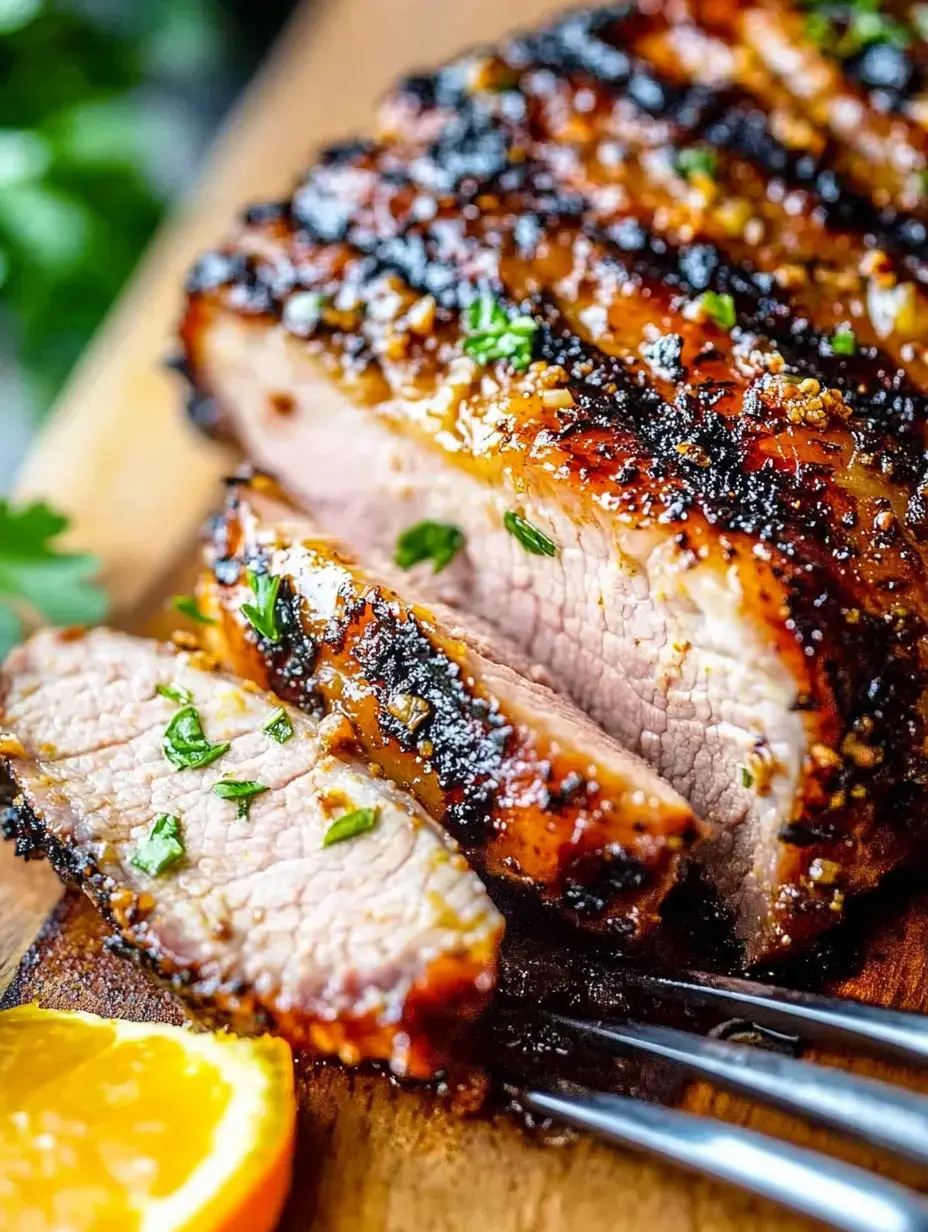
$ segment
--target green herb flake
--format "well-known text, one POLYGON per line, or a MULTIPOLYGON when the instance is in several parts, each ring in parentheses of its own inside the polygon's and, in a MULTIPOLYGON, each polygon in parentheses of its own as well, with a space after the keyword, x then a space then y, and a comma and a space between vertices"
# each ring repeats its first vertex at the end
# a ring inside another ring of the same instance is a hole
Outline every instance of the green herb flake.
POLYGON ((167 684, 158 684, 156 687, 157 694, 180 705, 188 705, 192 703, 193 697, 191 693, 186 689, 174 683, 167 684))
POLYGON ((255 797, 268 791, 269 788, 255 781, 243 781, 224 779, 215 783, 212 788, 213 794, 224 800, 232 800, 237 802, 237 819, 242 820, 248 819, 251 803, 255 797))
POLYGON ((506 528, 530 554, 542 556, 554 557, 557 553, 557 545, 537 528, 520 515, 512 511, 507 511, 504 516, 503 521, 506 528))
POLYGON ((534 336, 539 324, 530 316, 521 315, 510 317, 489 292, 483 292, 479 298, 469 305, 465 315, 465 329, 464 352, 479 363, 485 365, 497 360, 509 360, 513 368, 520 370, 527 368, 531 361, 534 336))
POLYGON ((327 847, 353 838, 374 829, 377 823, 377 810, 373 808, 360 808, 343 815, 330 825, 323 838, 323 847, 327 847))
POLYGON ((157 877, 174 865, 184 856, 185 850, 180 828, 179 818, 173 815, 163 813, 157 815, 146 838, 140 841, 130 859, 130 863, 152 877, 157 877))
POLYGON ((294 734, 292 723, 284 708, 278 708, 263 726, 262 730, 278 743, 282 744, 289 740, 294 734))
POLYGON ((736 314, 734 300, 730 294, 705 291, 696 301, 706 315, 723 329, 729 331, 736 325, 736 314))
POLYGON ((806 33, 808 38, 827 53, 841 59, 849 59, 870 46, 883 45, 905 48, 909 46, 914 32, 918 32, 919 18, 916 8, 912 15, 912 29, 901 22, 881 12, 879 0, 851 0, 843 4, 835 4, 827 0, 808 0, 807 6, 811 9, 806 18, 806 33))
POLYGON ((213 625, 217 623, 215 619, 202 612, 195 597, 191 595, 174 595, 170 601, 172 609, 196 623, 204 625, 213 625))
POLYGON ((680 175, 687 179, 697 175, 704 175, 713 180, 717 171, 718 161, 716 152, 711 147, 697 146, 683 149, 677 152, 675 159, 675 166, 680 175))
POLYGON ((28 611, 40 614, 48 624, 60 626, 96 624, 106 616, 107 602, 104 591, 90 579, 99 570, 99 560, 93 555, 59 552, 52 542, 69 527, 68 519, 41 501, 14 510, 7 501, 0 500, 0 656, 4 655, 22 634, 21 616, 28 611))
POLYGON ((858 348, 857 336, 853 329, 843 325, 828 339, 833 354, 846 355, 855 355, 858 348))
POLYGON ((248 570, 246 576, 250 587, 256 598, 256 604, 243 603, 240 610, 262 638, 273 643, 279 642, 281 636, 276 617, 276 603, 282 578, 265 573, 258 574, 248 570))
POLYGON ((748 789, 754 785, 754 777, 750 770, 746 767, 741 767, 740 772, 741 784, 743 788, 748 789))
POLYGON ((446 568, 465 543, 465 538, 460 529, 451 524, 426 520, 405 529, 397 539, 394 560, 399 567, 406 570, 423 561, 430 559, 433 563, 433 573, 437 574, 446 568))
POLYGON ((208 765, 226 753, 231 747, 229 743, 211 743, 206 739, 198 711, 193 705, 185 705, 175 715, 169 724, 162 739, 162 749, 167 760, 178 769, 198 769, 208 765))

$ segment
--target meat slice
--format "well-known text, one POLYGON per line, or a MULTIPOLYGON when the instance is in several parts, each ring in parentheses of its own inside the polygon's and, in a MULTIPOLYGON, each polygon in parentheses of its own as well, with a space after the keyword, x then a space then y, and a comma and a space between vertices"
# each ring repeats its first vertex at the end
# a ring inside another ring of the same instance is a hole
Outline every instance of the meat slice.
POLYGON ((4 753, 20 793, 14 825, 21 851, 45 850, 60 875, 79 884, 114 928, 124 945, 200 1014, 244 1031, 274 1029, 301 1047, 345 1060, 385 1059, 397 1073, 428 1077, 486 1003, 493 987, 502 920, 454 844, 417 805, 339 744, 346 734, 337 721, 319 724, 271 695, 215 669, 206 657, 101 629, 79 637, 43 632, 10 654, 3 669, 4 753), (215 787, 221 781, 251 784, 251 797, 215 787))
POLYGON ((701 851, 707 873, 731 908, 750 960, 787 955, 841 918, 847 894, 868 888, 923 841, 926 765, 924 711, 928 472, 925 467, 924 246, 927 199, 911 197, 898 168, 925 171, 926 135, 902 115, 884 116, 842 75, 862 110, 853 134, 746 51, 767 8, 754 5, 755 19, 703 18, 701 4, 645 15, 630 6, 572 14, 552 26, 403 83, 383 107, 378 139, 329 149, 285 204, 252 209, 226 246, 206 256, 192 273, 182 334, 197 421, 229 434, 309 506, 315 519, 368 559, 390 556, 399 533, 426 517, 456 524, 468 547, 442 577, 454 603, 487 618, 550 671, 592 717, 666 776, 715 830, 701 851), (860 177, 862 133, 875 149, 872 193, 860 177))
POLYGON ((211 567, 200 586, 201 607, 218 622, 206 629, 210 649, 236 672, 271 689, 308 712, 345 715, 365 753, 461 842, 468 859, 483 874, 526 888, 584 927, 634 941, 659 920, 659 907, 698 828, 689 806, 640 759, 626 752, 567 700, 536 680, 505 641, 476 633, 449 611, 402 597, 391 585, 366 573, 330 539, 322 538, 265 477, 233 484, 223 518, 216 518, 206 557, 211 567), (279 580, 273 630, 254 627, 255 575, 279 580))

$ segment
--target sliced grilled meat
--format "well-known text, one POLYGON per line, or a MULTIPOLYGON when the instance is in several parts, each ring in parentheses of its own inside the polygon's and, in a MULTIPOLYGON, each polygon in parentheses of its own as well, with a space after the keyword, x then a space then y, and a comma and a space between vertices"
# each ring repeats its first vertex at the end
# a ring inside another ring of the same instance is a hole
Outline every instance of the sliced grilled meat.
POLYGON ((387 1059, 397 1073, 430 1077, 492 992, 502 920, 453 843, 414 803, 342 746, 344 723, 319 724, 270 695, 212 668, 207 658, 101 629, 79 637, 42 632, 10 655, 2 672, 4 747, 19 793, 14 826, 22 853, 44 849, 60 875, 79 884, 112 925, 120 942, 201 1015, 244 1031, 271 1028, 303 1047, 353 1063, 363 1059, 387 1059), (332 824, 339 824, 343 841, 333 842, 332 824))
POLYGON ((329 539, 322 538, 266 478, 233 484, 223 519, 216 519, 206 558, 211 567, 200 586, 201 606, 218 622, 205 631, 212 651, 232 668, 313 714, 340 714, 350 720, 364 754, 409 792, 459 840, 478 872, 526 887, 580 925, 633 941, 658 921, 660 905, 698 828, 689 806, 641 760, 625 751, 568 701, 534 679, 505 640, 469 630, 452 613, 405 598, 383 580, 371 577, 329 539), (257 629, 250 615, 262 577, 279 579, 273 629, 257 629))
MULTIPOLYGON (((925 199, 911 195, 899 168, 924 173, 926 135, 902 115, 880 116, 848 77, 839 78, 862 108, 852 133, 749 44, 762 20, 781 26, 778 9, 709 6, 645 15, 631 6, 573 14, 550 27, 403 83, 384 107, 379 139, 329 149, 283 207, 250 213, 226 247, 207 256, 192 273, 183 332, 197 418, 231 434, 309 504, 318 521, 368 557, 390 554, 398 532, 427 516, 459 525, 468 550, 448 571, 456 602, 489 619, 557 676, 592 717, 648 759, 716 828, 702 852, 753 960, 787 954, 841 917, 846 894, 867 888, 923 840, 925 539, 928 528, 924 357, 925 199), (863 134, 873 135, 872 176, 861 170, 863 134)), ((810 64, 822 57, 787 21, 810 64)))

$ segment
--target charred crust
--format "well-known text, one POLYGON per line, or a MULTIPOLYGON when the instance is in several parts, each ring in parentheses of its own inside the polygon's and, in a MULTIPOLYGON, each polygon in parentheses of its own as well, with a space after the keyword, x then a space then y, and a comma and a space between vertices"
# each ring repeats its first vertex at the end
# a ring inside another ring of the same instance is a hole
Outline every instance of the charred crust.
MULTIPOLYGON (((563 894, 566 905, 582 919, 601 917, 607 912, 611 904, 647 884, 649 872, 640 861, 618 845, 612 845, 605 849, 591 854, 583 853, 573 858, 563 872, 563 894)), ((630 920, 613 917, 610 921, 609 931, 616 935, 631 934, 634 926, 630 920)))
MULTIPOLYGON (((430 784, 421 802, 434 812, 438 789, 442 824, 459 840, 470 861, 492 881, 501 869, 570 919, 633 940, 656 916, 656 902, 669 884, 679 855, 696 836, 695 823, 683 814, 667 842, 651 832, 649 824, 611 819, 611 803, 603 804, 602 790, 563 752, 554 756, 532 731, 509 720, 499 702, 468 674, 465 660, 393 593, 346 571, 333 613, 323 622, 309 610, 288 577, 282 576, 276 613, 281 636, 277 644, 258 639, 238 614, 237 600, 223 582, 219 590, 227 615, 237 614, 226 636, 239 637, 258 652, 261 665, 258 677, 282 697, 316 715, 346 713, 369 759, 399 768, 399 781, 416 796, 423 784, 430 784), (533 883, 510 854, 509 831, 550 852, 544 883, 533 883), (527 805, 515 805, 528 780, 542 788, 527 805), (629 836, 628 850, 610 839, 613 823, 629 836), (583 833, 582 853, 575 838, 583 833)), ((212 561, 214 572, 230 570, 230 560, 269 568, 266 552, 240 536, 247 488, 238 484, 226 510, 227 525, 214 530, 212 561)), ((325 568, 330 557, 305 544, 325 568)))
MULTIPOLYGON (((310 1051, 320 1051, 314 1022, 294 1010, 280 1011, 265 1002, 239 978, 223 978, 215 971, 194 966, 167 950, 147 922, 150 910, 136 893, 120 886, 99 868, 90 853, 53 835, 21 795, 5 817, 5 829, 15 841, 17 853, 27 859, 44 855, 62 880, 80 889, 90 899, 112 932, 103 943, 111 952, 136 964, 151 978, 182 1001, 191 1015, 210 1030, 229 1027, 242 1036, 273 1032, 310 1051)), ((408 994, 400 1020, 382 1020, 375 1014, 321 1024, 326 1042, 323 1051, 334 1049, 343 1057, 397 1060, 414 1076, 431 1077, 445 1059, 452 1040, 484 1010, 492 988, 493 962, 476 955, 460 955, 435 961, 408 994)))
MULTIPOLYGON (((366 309, 390 276, 437 303, 435 336, 410 343, 409 370, 419 378, 440 373, 459 350, 460 316, 477 293, 470 270, 511 310, 533 315, 533 359, 564 370, 571 405, 513 435, 520 450, 554 441, 571 480, 605 495, 618 518, 694 531, 707 527, 721 559, 731 564, 760 548, 782 606, 773 619, 783 654, 798 654, 796 676, 809 729, 822 730, 835 764, 812 766, 805 778, 804 816, 789 834, 815 834, 814 843, 783 841, 804 854, 800 875, 821 846, 838 859, 877 828, 876 812, 893 796, 899 812, 882 823, 898 834, 915 827, 928 781, 923 710, 924 545, 928 539, 928 485, 924 438, 928 398, 890 355, 872 344, 840 354, 785 284, 743 259, 729 259, 716 243, 670 240, 631 212, 617 221, 595 211, 591 186, 560 171, 542 112, 547 99, 568 105, 580 89, 608 114, 617 100, 666 127, 668 156, 697 141, 790 190, 801 190, 810 210, 859 249, 882 249, 899 270, 928 281, 925 211, 907 212, 866 198, 838 174, 836 152, 827 142, 816 154, 786 148, 756 100, 736 86, 718 90, 668 80, 630 49, 651 20, 630 4, 579 11, 500 47, 408 79, 392 94, 395 107, 429 122, 399 150, 389 143, 354 142, 327 153, 294 194, 292 216, 253 224, 278 238, 278 263, 243 256, 230 283, 221 260, 208 264, 193 279, 191 321, 206 300, 241 313, 281 319, 292 291, 350 292, 358 304, 354 316, 321 322, 306 348, 352 377, 366 372, 382 398, 390 386, 366 309), (545 287, 512 288, 503 275, 514 261, 530 262, 552 236, 588 275, 596 296, 625 284, 654 306, 654 319, 679 317, 704 291, 731 297, 736 322, 731 338, 683 348, 657 338, 631 360, 596 346, 545 287), (871 527, 839 473, 852 461, 861 486, 881 484, 901 524, 871 527), (786 393, 806 380, 828 393, 830 410, 815 405, 812 424, 789 419, 786 393), (784 366, 733 382, 733 342, 749 351, 756 341, 784 366), (315 249, 339 272, 304 286, 287 254, 315 249), (485 62, 484 83, 474 85, 474 58, 485 62), (912 785, 904 797, 891 795, 900 780, 912 785)), ((861 62, 846 69, 862 87, 873 90, 873 65, 861 62)), ((895 64, 895 80, 912 87, 907 65, 895 64)), ((812 282, 827 269, 813 261, 806 272, 812 282)), ((403 740, 386 718, 384 736, 403 740)), ((807 914, 820 909, 810 891, 807 914)), ((478 812, 493 805, 475 797, 478 812)))
POLYGON ((513 733, 493 700, 484 698, 463 680, 460 666, 439 650, 410 613, 402 615, 376 591, 368 597, 372 618, 351 653, 364 677, 372 683, 377 700, 377 719, 384 734, 395 739, 404 750, 417 752, 431 763, 441 786, 454 800, 447 819, 451 831, 470 843, 491 820, 496 792, 503 781, 507 745, 513 733), (395 714, 397 697, 417 697, 428 707, 424 719, 413 728, 395 714))
MULTIPOLYGON (((285 579, 280 584, 275 610, 280 639, 279 643, 270 643, 263 639, 257 639, 259 647, 271 668, 275 691, 282 697, 315 718, 323 716, 324 708, 317 689, 314 675, 318 652, 315 640, 307 633, 302 618, 302 601, 295 593, 289 581, 285 579)), ((225 585, 234 584, 239 578, 233 577, 235 560, 226 559, 214 565, 214 575, 225 585)), ((262 562, 262 568, 267 569, 266 563, 262 562)))

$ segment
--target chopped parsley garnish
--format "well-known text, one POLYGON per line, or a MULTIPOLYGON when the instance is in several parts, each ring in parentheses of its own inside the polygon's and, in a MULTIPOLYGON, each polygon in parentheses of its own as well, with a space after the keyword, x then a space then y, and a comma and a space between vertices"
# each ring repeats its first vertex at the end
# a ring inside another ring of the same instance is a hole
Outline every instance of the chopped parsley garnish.
POLYGON ((281 636, 276 617, 276 603, 282 578, 265 573, 258 574, 248 570, 245 575, 256 598, 256 604, 243 603, 241 607, 242 612, 262 638, 274 643, 278 642, 281 636))
POLYGON ((163 813, 156 816, 147 837, 139 842, 130 859, 130 863, 152 877, 156 877, 178 862, 186 852, 181 834, 179 817, 163 813))
POLYGON ((556 555, 558 550, 556 544, 533 525, 520 515, 508 510, 504 515, 503 521, 506 528, 530 554, 552 557, 556 555))
MULTIPOLYGON (((834 3, 830 0, 808 0, 807 6, 810 10, 806 20, 806 31, 809 38, 827 52, 841 59, 852 58, 871 45, 889 45, 901 48, 908 47, 912 40, 912 32, 906 25, 882 12, 880 0, 849 0, 845 3, 834 3)), ((912 24, 917 27, 917 15, 912 24)))
POLYGON ((717 293, 707 289, 696 301, 706 315, 723 329, 731 331, 736 322, 736 314, 734 300, 730 294, 724 293, 717 293))
POLYGON ((377 810, 373 808, 360 808, 345 814, 330 825, 326 831, 323 840, 323 847, 327 847, 353 838, 374 829, 377 823, 377 810))
POLYGON ((677 152, 675 159, 675 165, 678 172, 685 178, 700 174, 714 179, 717 169, 718 161, 716 151, 709 147, 696 146, 683 149, 677 152))
POLYGON ((96 624, 106 616, 107 602, 104 591, 89 579, 99 570, 99 560, 93 555, 60 552, 51 544, 69 525, 68 519, 40 501, 14 510, 6 500, 0 500, 0 657, 13 646, 22 634, 22 616, 27 612, 38 613, 48 623, 59 626, 96 624))
POLYGON ((740 770, 741 786, 747 789, 752 787, 754 783, 754 777, 751 771, 746 767, 741 766, 740 770))
POLYGON ((159 683, 156 687, 156 693, 180 705, 189 705, 193 700, 192 694, 186 689, 173 683, 164 685, 159 683))
POLYGON ((840 327, 829 339, 830 346, 833 353, 843 355, 856 355, 858 345, 856 333, 850 327, 840 327))
POLYGON ((263 726, 262 730, 278 743, 283 744, 292 737, 294 733, 291 721, 284 708, 278 708, 263 726))
POLYGON ((212 625, 217 623, 215 619, 202 612, 195 597, 191 595, 174 595, 171 600, 171 606, 180 613, 196 623, 207 625, 212 625))
POLYGON ((405 529, 397 539, 394 560, 401 569, 408 569, 425 560, 432 560, 434 574, 442 572, 464 545, 465 538, 461 530, 454 525, 435 521, 425 520, 405 529))
POLYGON ((227 743, 211 743, 206 739, 198 711, 193 705, 185 705, 175 715, 169 724, 162 739, 162 749, 168 761, 178 769, 198 769, 206 766, 227 752, 231 746, 227 743))
POLYGON ((516 370, 526 369, 531 361, 534 336, 539 325, 531 316, 519 315, 510 317, 489 292, 485 292, 467 308, 465 316, 465 329, 464 352, 479 363, 488 364, 496 360, 508 359, 516 370))
POLYGON ((248 818, 250 807, 255 796, 268 792, 269 788, 255 781, 243 781, 224 779, 215 783, 212 788, 213 794, 224 800, 233 800, 237 802, 237 818, 243 820, 248 818))

